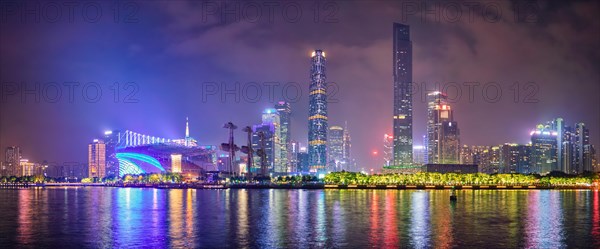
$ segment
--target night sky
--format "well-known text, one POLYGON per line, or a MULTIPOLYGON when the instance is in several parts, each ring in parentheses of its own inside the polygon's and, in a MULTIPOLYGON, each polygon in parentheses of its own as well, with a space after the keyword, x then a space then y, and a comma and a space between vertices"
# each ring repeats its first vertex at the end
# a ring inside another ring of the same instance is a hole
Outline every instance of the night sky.
MULTIPOLYGON (((23 148, 25 158, 59 162, 87 160, 87 144, 109 129, 125 129, 167 138, 183 138, 185 129, 185 117, 189 115, 191 135, 201 143, 214 145, 227 141, 227 131, 221 126, 230 120, 239 126, 259 124, 261 111, 272 105, 265 83, 278 82, 272 101, 282 99, 282 85, 301 86, 302 96, 293 101, 292 139, 307 143, 309 62, 311 50, 320 49, 326 51, 328 81, 337 84, 336 103, 329 103, 329 125, 342 125, 347 121, 352 137, 353 155, 363 167, 380 168, 383 160, 372 155, 373 150, 382 151, 383 135, 392 131, 392 23, 399 22, 410 25, 413 45, 413 80, 431 91, 436 83, 460 87, 462 94, 453 106, 461 132, 461 145, 496 145, 507 142, 528 143, 530 130, 537 124, 560 116, 570 125, 582 121, 588 126, 593 144, 600 150, 600 21, 600 2, 592 1, 519 2, 518 7, 507 1, 479 2, 492 13, 474 12, 470 19, 467 7, 460 1, 443 1, 454 5, 443 7, 436 1, 336 1, 328 2, 298 1, 287 7, 288 19, 282 17, 283 5, 275 6, 272 21, 268 14, 270 2, 241 2, 238 10, 223 17, 214 13, 231 13, 212 7, 222 2, 144 1, 128 5, 122 2, 116 19, 110 1, 91 2, 100 5, 103 14, 95 23, 83 18, 83 4, 74 7, 72 20, 66 6, 40 6, 46 13, 21 16, 22 8, 11 5, 18 2, 4 1, 0 4, 0 73, 3 97, 0 103, 0 143, 2 159, 5 146, 17 145, 23 148), (206 82, 224 83, 231 89, 236 81, 247 87, 251 81, 262 85, 262 95, 257 102, 250 101, 256 94, 252 87, 248 93, 238 92, 239 103, 232 94, 222 101, 219 95, 204 96, 206 82), (497 102, 484 100, 496 96, 495 88, 488 88, 488 96, 481 93, 485 84, 499 86, 503 93, 497 102), (86 101, 81 89, 87 85, 89 100, 97 97, 91 81, 103 90, 98 102, 86 101), (36 103, 34 94, 21 95, 23 85, 33 90, 38 82, 40 101, 36 103), (466 82, 479 82, 470 101, 466 82), (440 19, 430 12, 422 12, 422 2, 441 15, 440 19), (68 82, 79 82, 70 101, 68 82), (462 16, 456 19, 454 6, 462 6, 462 16), (519 93, 515 102, 515 82, 519 82, 519 93), (62 11, 55 22, 50 22, 57 10, 62 11), (515 14, 514 9, 525 9, 530 12, 515 14), (299 17, 294 10, 298 5, 303 12, 299 17), (262 15, 257 19, 255 6, 260 8, 262 15), (119 84, 119 95, 115 96, 115 81, 119 84), (61 96, 56 98, 56 86, 60 86, 61 96), (501 14, 492 10, 500 6, 501 14)), ((414 94, 414 145, 421 145, 426 123, 426 105, 420 88, 414 94)), ((89 20, 95 18, 94 6, 87 6, 89 20)), ((449 86, 448 95, 456 99, 457 88, 449 86)), ((244 135, 238 130, 236 138, 239 143, 245 143, 244 135)), ((295 99, 295 88, 288 88, 290 98, 295 99)))

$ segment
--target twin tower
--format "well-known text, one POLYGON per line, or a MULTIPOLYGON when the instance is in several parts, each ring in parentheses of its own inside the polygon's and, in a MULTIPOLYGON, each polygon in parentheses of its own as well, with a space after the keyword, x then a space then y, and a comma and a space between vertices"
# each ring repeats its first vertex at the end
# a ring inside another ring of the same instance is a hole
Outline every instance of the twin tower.
MULTIPOLYGON (((412 126, 413 122, 412 97, 412 43, 410 39, 410 30, 408 25, 393 23, 393 79, 394 83, 393 124, 393 165, 410 167, 413 161, 412 151, 413 143, 412 126)), ((315 50, 311 56, 311 61, 309 97, 309 146, 308 150, 310 171, 316 173, 326 172, 327 166, 327 134, 328 126, 326 84, 326 58, 325 53, 321 50, 315 50)))

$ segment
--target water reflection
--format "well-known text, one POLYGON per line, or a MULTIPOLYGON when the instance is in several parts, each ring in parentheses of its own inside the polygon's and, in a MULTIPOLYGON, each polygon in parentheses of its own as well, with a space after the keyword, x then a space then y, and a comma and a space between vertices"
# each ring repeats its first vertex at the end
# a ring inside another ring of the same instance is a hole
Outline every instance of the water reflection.
POLYGON ((430 243, 430 236, 429 211, 429 192, 425 191, 418 191, 412 193, 411 198, 411 225, 410 234, 413 240, 411 242, 412 246, 418 248, 422 248, 427 247, 430 243))
POLYGON ((456 205, 449 202, 449 191, 441 190, 187 190, 176 190, 88 187, 84 188, 56 188, 13 190, 0 190, 0 248, 21 247, 61 248, 66 247, 89 248, 139 247, 162 248, 282 248, 294 247, 317 248, 396 248, 400 247, 435 248, 466 247, 470 248, 501 247, 556 248, 570 247, 579 248, 600 247, 600 197, 598 191, 565 191, 533 190, 495 191, 491 190, 461 191, 456 205))
POLYGON ((528 215, 526 219, 526 247, 533 248, 559 248, 564 247, 563 240, 564 240, 562 226, 562 217, 559 192, 543 191, 536 190, 528 192, 528 215))

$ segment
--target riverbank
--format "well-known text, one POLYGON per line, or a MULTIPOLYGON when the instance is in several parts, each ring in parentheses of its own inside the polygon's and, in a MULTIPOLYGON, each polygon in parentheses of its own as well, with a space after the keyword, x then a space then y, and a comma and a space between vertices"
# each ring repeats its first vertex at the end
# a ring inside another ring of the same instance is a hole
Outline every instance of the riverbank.
POLYGON ((180 189, 278 189, 371 189, 388 190, 433 189, 442 190, 446 189, 471 190, 478 190, 482 189, 489 190, 523 190, 546 189, 594 189, 593 186, 578 185, 566 186, 550 186, 528 185, 434 185, 365 185, 361 184, 353 185, 343 185, 318 183, 300 184, 243 184, 239 183, 235 184, 198 184, 194 183, 188 184, 184 183, 178 184, 139 184, 129 183, 127 184, 119 183, 29 183, 1 183, 0 188, 18 189, 36 187, 109 187, 132 188, 180 189))

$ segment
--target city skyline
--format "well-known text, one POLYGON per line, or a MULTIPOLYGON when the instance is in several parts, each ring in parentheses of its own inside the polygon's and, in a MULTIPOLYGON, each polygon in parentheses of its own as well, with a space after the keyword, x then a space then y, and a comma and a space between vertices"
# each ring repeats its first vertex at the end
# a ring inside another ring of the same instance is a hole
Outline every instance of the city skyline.
MULTIPOLYGON (((104 98, 98 103, 84 102, 78 94, 74 103, 47 103, 44 99, 38 104, 34 102, 34 95, 25 95, 30 100, 23 104, 17 96, 9 95, 2 107, 0 126, 0 144, 3 148, 16 145, 23 149, 32 161, 85 161, 87 157, 84 149, 89 141, 105 130, 124 128, 164 137, 180 137, 181 118, 189 115, 191 120, 197 120, 191 128, 196 138, 203 144, 219 144, 227 135, 224 131, 215 132, 228 118, 213 118, 223 114, 237 124, 253 124, 258 119, 251 114, 237 115, 237 113, 257 113, 280 99, 269 101, 265 95, 258 103, 233 103, 233 97, 224 103, 210 95, 207 102, 198 101, 201 82, 205 81, 246 82, 250 79, 261 82, 275 80, 297 82, 305 92, 301 99, 291 104, 296 116, 292 121, 293 132, 292 139, 302 141, 307 130, 303 117, 307 117, 308 98, 307 57, 315 48, 321 48, 334 59, 328 61, 328 74, 338 82, 339 93, 333 97, 340 102, 329 104, 332 121, 348 120, 353 133, 354 153, 360 165, 375 164, 371 167, 380 167, 370 153, 375 149, 380 150, 380 135, 394 131, 384 113, 392 113, 391 92, 392 73, 389 67, 392 44, 391 24, 400 21, 398 17, 382 15, 382 20, 373 23, 371 33, 375 39, 370 42, 358 37, 356 31, 336 30, 334 23, 316 25, 302 22, 300 32, 315 28, 352 38, 343 40, 333 37, 309 37, 292 47, 281 47, 281 41, 275 39, 272 51, 277 57, 267 53, 264 62, 282 64, 272 67, 283 70, 287 75, 268 76, 258 67, 243 71, 237 63, 227 67, 218 63, 212 66, 199 62, 203 67, 219 67, 214 75, 198 78, 196 74, 184 73, 185 77, 173 77, 178 70, 166 66, 160 73, 155 70, 159 64, 141 63, 141 59, 154 57, 144 52, 157 45, 164 52, 180 43, 155 44, 136 39, 132 41, 116 40, 115 50, 127 57, 114 54, 104 57, 88 52, 97 63, 108 64, 116 58, 125 58, 123 62, 109 66, 106 72, 100 72, 92 66, 80 67, 81 73, 73 74, 64 63, 49 65, 37 75, 21 73, 33 70, 31 66, 12 59, 34 46, 29 43, 18 44, 10 41, 27 36, 17 32, 11 37, 3 37, 1 49, 6 59, 0 59, 4 82, 20 82, 31 83, 56 81, 60 83, 74 79, 81 82, 98 81, 104 89, 104 98), (127 92, 122 92, 119 103, 113 103, 109 88, 116 80, 122 89, 128 81, 137 82, 139 88, 138 103, 122 103, 127 92), (349 52, 349 47, 363 44, 364 51, 349 52), (237 71, 236 77, 225 77, 223 71, 237 71), (165 100, 163 105, 151 105, 152 99, 165 100), (374 117, 368 125, 361 124, 365 116, 374 117), (369 62, 371 67, 359 67, 362 58, 369 62), (174 87, 165 82, 181 82, 181 87, 174 87), (94 117, 80 116, 87 112, 95 113, 94 117), (36 129, 36 125, 42 123, 48 129, 36 129), (50 146, 58 140, 65 146, 50 146), (173 102, 174 96, 184 102, 178 103, 173 102), (36 138, 35 142, 24 138, 30 136, 36 138), (19 120, 18 126, 11 120, 19 120)), ((408 18, 415 53, 413 80, 427 83, 429 89, 436 82, 458 82, 463 88, 463 95, 455 106, 455 118, 461 125, 461 144, 493 145, 507 143, 525 144, 529 141, 528 133, 536 124, 558 117, 586 124, 590 131, 591 143, 598 148, 600 115, 589 111, 600 104, 596 96, 598 73, 588 69, 599 62, 594 57, 578 60, 574 65, 548 53, 578 57, 586 53, 568 46, 551 51, 547 42, 537 39, 528 33, 539 32, 555 37, 570 33, 562 25, 555 31, 542 25, 558 21, 541 20, 536 23, 512 23, 517 27, 516 31, 504 31, 504 24, 481 21, 465 24, 462 31, 448 23, 432 24, 408 18), (491 34, 486 28, 525 35, 527 50, 534 59, 546 58, 554 64, 509 66, 506 61, 513 63, 523 56, 519 46, 511 47, 519 51, 506 50, 507 46, 501 46, 503 53, 493 53, 492 47, 497 47, 500 36, 491 34), (463 82, 480 81, 479 89, 487 82, 498 81, 504 93, 501 101, 495 103, 483 100, 479 91, 473 103, 469 103, 463 82), (535 96, 537 103, 523 103, 526 93, 524 86, 527 81, 533 81, 539 90, 535 96), (514 92, 509 90, 516 80, 521 83, 521 94, 518 103, 513 102, 514 92), (478 70, 468 70, 455 67, 451 60, 458 60, 467 67, 474 67, 478 70), (473 40, 455 40, 459 32, 467 32, 473 40), (439 39, 445 50, 430 41, 439 39), (549 70, 561 64, 566 70, 549 70), (468 61, 476 59, 479 63, 474 65, 468 61), (564 85, 558 82, 578 82, 564 85)), ((48 44, 39 47, 39 58, 49 58, 51 48, 61 48, 76 66, 89 59, 78 55, 77 51, 90 48, 86 45, 65 49, 66 40, 52 38, 48 44)), ((420 94, 414 94, 413 140, 425 134, 425 102, 420 94)), ((134 26, 142 29, 145 35, 161 33, 147 24, 150 19, 140 16, 140 23, 118 27, 120 32, 125 32, 134 26)), ((198 60, 193 57, 163 52, 163 56, 186 59, 184 69, 188 70, 198 60)), ((71 27, 86 28, 90 23, 62 24, 52 25, 55 30, 65 30, 71 27)), ((246 62, 255 61, 245 56, 239 57, 222 49, 216 49, 221 54, 246 62)), ((356 4, 342 4, 344 13, 355 12, 356 4)), ((210 31, 231 30, 238 32, 234 23, 210 31)), ((142 9, 164 15, 156 4, 142 9)), ((542 6, 542 10, 549 15, 557 16, 552 7, 542 6)), ((360 14, 365 15, 384 7, 365 8, 360 14)), ((582 11, 569 4, 560 4, 565 10, 582 11)), ((577 26, 576 20, 562 18, 568 25, 577 26)), ((192 56, 207 53, 195 47, 192 56)), ((243 141, 243 134, 237 132, 236 141, 243 141)), ((95 27, 108 27, 108 24, 100 22, 95 27)), ((36 30, 40 27, 28 25, 26 29, 36 30)), ((6 26, 9 32, 20 26, 6 26)), ((583 38, 576 36, 572 39, 580 43, 583 38)), ((399 8, 393 4, 387 4, 387 8, 399 8)), ((597 36, 585 37, 597 42, 597 36)), ((340 16, 344 22, 351 21, 345 16, 340 16)), ((35 36, 42 39, 46 34, 40 33, 35 36)), ((190 7, 183 4, 171 8, 190 7)), ((581 19, 588 17, 584 11, 581 19)), ((557 40, 568 44, 572 41, 557 40)), ((282 31, 276 28, 268 32, 282 31)))

